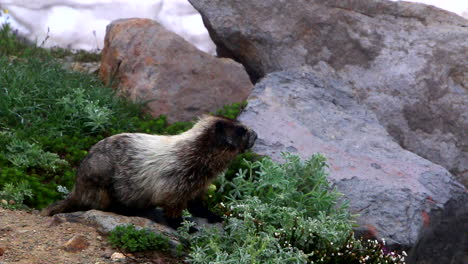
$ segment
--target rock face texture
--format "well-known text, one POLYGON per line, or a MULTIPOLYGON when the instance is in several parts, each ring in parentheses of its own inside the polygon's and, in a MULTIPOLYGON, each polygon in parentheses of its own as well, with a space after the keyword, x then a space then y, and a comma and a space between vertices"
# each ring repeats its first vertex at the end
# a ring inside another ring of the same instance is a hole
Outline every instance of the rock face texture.
POLYGON ((365 104, 376 114, 379 121, 401 146, 447 168, 468 187, 468 20, 449 12, 422 4, 376 0, 320 0, 316 1, 296 0, 284 1, 270 0, 258 1, 224 0, 215 1, 203 0, 189 0, 201 14, 220 55, 233 58, 243 63, 253 80, 257 80, 268 73, 305 65, 315 66, 320 63, 320 67, 333 76, 337 76, 346 81, 361 104, 365 104))
POLYGON ((195 117, 218 109, 225 105, 246 100, 252 88, 249 78, 242 65, 230 59, 219 59, 201 51, 177 35, 164 29, 160 24, 148 19, 125 19, 115 21, 108 26, 103 51, 99 76, 107 84, 117 89, 120 94, 138 102, 146 102, 150 112, 154 117, 163 114, 168 116, 168 121, 190 121, 195 117))
POLYGON ((309 67, 302 67, 285 71, 272 73, 257 84, 248 100, 249 104, 238 119, 259 133, 254 149, 257 153, 268 155, 278 161, 281 152, 286 151, 308 158, 313 154, 319 152, 327 157, 330 168, 330 178, 337 188, 350 202, 352 212, 360 214, 358 221, 361 227, 367 228, 379 238, 385 238, 390 244, 411 245, 416 241, 419 231, 433 209, 440 207, 453 196, 464 191, 463 186, 444 168, 401 148, 379 123, 374 113, 365 106, 361 106, 353 95, 352 87, 337 79, 322 75, 309 67))
POLYGON ((156 233, 160 233, 168 235, 174 235, 174 231, 170 228, 164 225, 155 222, 145 218, 139 217, 132 217, 120 215, 113 213, 109 212, 105 212, 93 209, 93 210, 73 212, 71 213, 58 214, 56 217, 63 218, 67 221, 72 222, 77 222, 91 226, 96 227, 97 231, 103 234, 108 234, 119 225, 126 225, 133 224, 135 227, 148 229, 156 233))

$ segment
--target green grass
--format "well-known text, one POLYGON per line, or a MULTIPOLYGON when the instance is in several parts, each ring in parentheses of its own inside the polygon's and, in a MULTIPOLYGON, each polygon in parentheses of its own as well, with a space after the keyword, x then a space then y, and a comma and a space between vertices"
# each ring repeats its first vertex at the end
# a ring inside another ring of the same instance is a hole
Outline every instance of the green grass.
POLYGON ((38 43, 38 45, 32 45, 23 39, 18 37, 11 28, 9 24, 0 25, 0 56, 23 58, 30 58, 32 57, 45 59, 50 57, 59 58, 72 57, 74 61, 81 62, 93 62, 100 61, 101 55, 100 53, 89 52, 83 50, 71 51, 67 49, 59 48, 45 49, 40 47, 42 43, 38 43))
POLYGON ((118 226, 110 232, 108 239, 112 246, 118 249, 123 250, 127 252, 134 252, 154 250, 161 251, 168 251, 169 247, 169 239, 163 235, 157 234, 150 230, 142 229, 138 229, 134 227, 136 226, 129 224, 131 225, 124 225, 118 226))

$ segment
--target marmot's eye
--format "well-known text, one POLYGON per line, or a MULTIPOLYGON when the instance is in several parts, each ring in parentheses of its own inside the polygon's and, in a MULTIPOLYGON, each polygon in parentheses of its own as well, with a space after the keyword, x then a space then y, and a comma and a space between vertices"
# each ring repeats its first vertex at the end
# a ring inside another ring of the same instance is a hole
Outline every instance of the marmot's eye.
POLYGON ((245 128, 241 127, 237 127, 236 130, 236 135, 240 136, 244 136, 246 134, 247 130, 245 128))

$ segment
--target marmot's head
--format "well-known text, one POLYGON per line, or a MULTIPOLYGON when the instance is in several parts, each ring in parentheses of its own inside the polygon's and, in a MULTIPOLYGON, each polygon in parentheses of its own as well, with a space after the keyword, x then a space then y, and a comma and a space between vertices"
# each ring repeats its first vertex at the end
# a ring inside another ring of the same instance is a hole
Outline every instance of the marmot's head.
POLYGON ((241 153, 245 151, 253 146, 257 138, 257 134, 251 129, 241 123, 241 122, 227 118, 218 116, 212 116, 206 115, 201 118, 197 125, 203 126, 206 130, 208 136, 207 140, 209 140, 213 147, 217 147, 227 149, 241 153))

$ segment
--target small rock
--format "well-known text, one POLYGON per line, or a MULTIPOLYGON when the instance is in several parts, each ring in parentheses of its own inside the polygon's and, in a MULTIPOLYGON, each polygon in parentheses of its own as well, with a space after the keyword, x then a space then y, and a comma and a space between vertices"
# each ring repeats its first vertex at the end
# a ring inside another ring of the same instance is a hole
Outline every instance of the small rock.
POLYGON ((3 255, 5 251, 3 248, 0 248, 0 256, 4 256, 3 255))
POLYGON ((118 261, 126 258, 124 254, 123 256, 123 254, 118 252, 114 252, 111 256, 112 257, 110 257, 112 261, 118 261))
POLYGON ((12 227, 8 226, 7 226, 0 228, 0 235, 6 234, 7 233, 13 231, 12 227))
POLYGON ((108 248, 107 248, 101 256, 102 257, 108 259, 110 259, 114 252, 112 249, 108 248))
POLYGON ((48 221, 48 225, 46 225, 50 228, 51 227, 57 226, 66 221, 65 220, 63 217, 60 217, 56 215, 55 215, 48 221))
POLYGON ((17 203, 13 200, 9 200, 8 204, 9 203, 10 205, 14 205, 17 203))
POLYGON ((71 69, 74 71, 87 73, 92 74, 97 73, 99 70, 100 66, 100 62, 73 62, 71 65, 71 69))
POLYGON ((69 240, 65 243, 63 247, 65 251, 75 253, 83 250, 89 247, 90 243, 87 240, 85 236, 81 235, 75 235, 69 240))
POLYGON ((102 241, 102 237, 98 235, 96 238, 97 240, 102 241))
POLYGON ((8 205, 8 202, 6 200, 2 199, 1 202, 3 205, 8 205))
POLYGON ((36 215, 40 215, 40 211, 36 209, 34 210, 33 211, 32 209, 31 214, 36 215))

